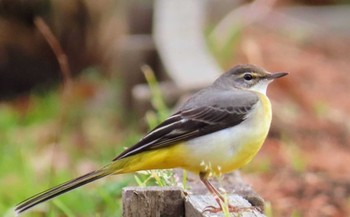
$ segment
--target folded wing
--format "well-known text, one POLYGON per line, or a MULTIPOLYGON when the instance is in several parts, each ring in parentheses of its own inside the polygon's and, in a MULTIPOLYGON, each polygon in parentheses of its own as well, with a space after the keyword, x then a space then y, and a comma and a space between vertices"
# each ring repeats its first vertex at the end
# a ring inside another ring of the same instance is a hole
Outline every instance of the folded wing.
POLYGON ((204 92, 209 90, 205 90, 195 95, 186 103, 174 114, 164 121, 157 127, 151 131, 135 145, 126 150, 113 160, 120 159, 137 154, 141 152, 165 147, 215 132, 228 127, 232 127, 239 124, 246 119, 248 113, 252 110, 258 99, 257 95, 253 93, 247 92, 227 90, 215 90, 211 89, 209 94, 204 92))

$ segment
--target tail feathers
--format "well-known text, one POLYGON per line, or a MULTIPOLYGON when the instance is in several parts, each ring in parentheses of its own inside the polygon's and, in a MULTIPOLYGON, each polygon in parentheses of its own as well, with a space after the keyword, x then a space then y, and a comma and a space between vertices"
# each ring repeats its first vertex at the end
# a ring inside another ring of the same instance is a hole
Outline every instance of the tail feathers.
POLYGON ((111 171, 106 168, 102 168, 102 169, 94 171, 67 182, 66 182, 55 187, 38 194, 22 202, 15 207, 15 211, 18 215, 19 214, 41 203, 56 197, 64 193, 72 190, 79 187, 96 180, 104 177, 112 173, 111 171))

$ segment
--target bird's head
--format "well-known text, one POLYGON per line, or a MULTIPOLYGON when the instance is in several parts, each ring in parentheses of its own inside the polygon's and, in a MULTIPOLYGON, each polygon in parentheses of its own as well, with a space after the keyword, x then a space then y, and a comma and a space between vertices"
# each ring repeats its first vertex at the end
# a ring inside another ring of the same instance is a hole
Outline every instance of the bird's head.
POLYGON ((269 83, 276 79, 287 75, 289 73, 282 72, 270 73, 263 69, 259 67, 252 65, 238 65, 227 72, 218 78, 215 82, 220 86, 227 88, 231 87, 236 88, 256 91, 261 93, 266 94, 266 90, 269 83))

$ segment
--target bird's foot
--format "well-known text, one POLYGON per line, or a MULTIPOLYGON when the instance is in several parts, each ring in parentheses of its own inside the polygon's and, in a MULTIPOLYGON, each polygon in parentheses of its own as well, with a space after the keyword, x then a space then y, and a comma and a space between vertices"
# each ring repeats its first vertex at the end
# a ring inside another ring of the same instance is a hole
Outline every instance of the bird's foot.
POLYGON ((259 208, 255 207, 239 207, 233 206, 229 204, 228 206, 224 208, 221 206, 217 207, 213 206, 209 206, 205 207, 205 209, 201 212, 203 213, 207 212, 212 213, 216 213, 228 211, 230 213, 239 213, 248 211, 252 211, 252 212, 256 211, 260 212, 259 208))
MULTIPOLYGON (((207 212, 212 213, 217 213, 222 212, 226 209, 221 208, 223 207, 208 206, 201 212, 203 213, 207 212)), ((232 212, 237 212, 240 210, 238 209, 237 208, 232 206, 233 207, 229 206, 231 207, 228 207, 228 211, 231 213, 232 212)))

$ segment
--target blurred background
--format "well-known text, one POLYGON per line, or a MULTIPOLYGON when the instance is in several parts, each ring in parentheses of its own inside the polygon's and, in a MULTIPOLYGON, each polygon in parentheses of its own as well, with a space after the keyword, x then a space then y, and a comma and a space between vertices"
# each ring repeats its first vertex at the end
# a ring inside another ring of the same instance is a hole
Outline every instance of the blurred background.
MULTIPOLYGON (((350 102, 348 93, 350 82, 350 6, 346 0, 258 0, 254 1, 234 0, 181 0, 177 1, 161 0, 74 0, 70 1, 44 0, 23 1, 19 0, 0 0, 0 187, 0 214, 9 214, 11 208, 20 201, 49 187, 100 167, 111 160, 126 147, 138 141, 145 131, 165 118, 182 97, 208 84, 221 73, 237 64, 249 63, 261 66, 272 72, 281 71, 290 72, 289 76, 272 84, 268 91, 273 107, 273 119, 270 134, 258 156, 240 172, 244 180, 267 201, 267 216, 350 216, 350 115, 350 102)), ((126 185, 138 185, 133 175, 124 175, 103 179, 37 208, 26 216, 119 216, 121 212, 121 189, 126 185)))

